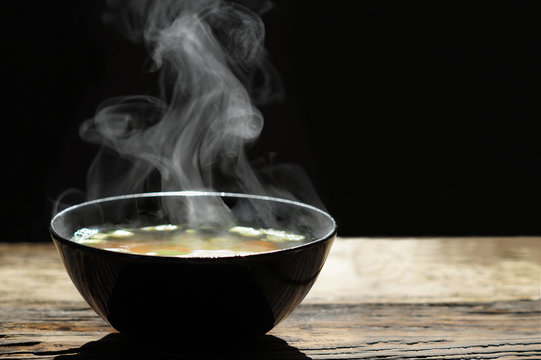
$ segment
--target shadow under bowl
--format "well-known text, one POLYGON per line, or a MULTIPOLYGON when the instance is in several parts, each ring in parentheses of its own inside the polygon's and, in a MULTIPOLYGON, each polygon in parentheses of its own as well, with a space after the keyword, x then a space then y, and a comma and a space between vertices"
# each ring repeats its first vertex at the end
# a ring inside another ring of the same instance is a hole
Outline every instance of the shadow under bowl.
POLYGON ((254 195, 205 192, 169 192, 126 195, 89 201, 63 210, 51 219, 50 233, 70 277, 77 289, 89 305, 114 328, 144 346, 166 353, 203 353, 229 351, 246 345, 270 330, 294 310, 311 288, 322 268, 336 233, 336 224, 330 215, 319 209, 302 203, 276 198, 254 195), (259 227, 263 223, 257 214, 263 211, 272 213, 276 227, 285 230, 300 230, 309 234, 312 240, 302 245, 275 251, 239 256, 182 258, 121 253, 100 249, 77 243, 70 239, 79 228, 131 223, 144 224, 171 223, 171 213, 163 210, 165 206, 175 205, 174 222, 186 215, 185 207, 218 199, 225 203, 239 225, 259 227))

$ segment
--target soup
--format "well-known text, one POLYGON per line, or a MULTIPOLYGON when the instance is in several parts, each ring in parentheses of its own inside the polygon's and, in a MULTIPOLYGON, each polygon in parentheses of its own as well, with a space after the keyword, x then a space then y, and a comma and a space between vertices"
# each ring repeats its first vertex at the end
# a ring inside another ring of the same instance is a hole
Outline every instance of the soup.
POLYGON ((307 236, 293 232, 268 228, 257 228, 240 226, 226 227, 203 227, 195 228, 182 225, 163 224, 154 226, 134 227, 125 227, 81 228, 73 234, 72 241, 94 247, 111 251, 127 253, 160 256, 185 257, 220 257, 242 255, 272 251, 299 245, 310 240, 307 236))

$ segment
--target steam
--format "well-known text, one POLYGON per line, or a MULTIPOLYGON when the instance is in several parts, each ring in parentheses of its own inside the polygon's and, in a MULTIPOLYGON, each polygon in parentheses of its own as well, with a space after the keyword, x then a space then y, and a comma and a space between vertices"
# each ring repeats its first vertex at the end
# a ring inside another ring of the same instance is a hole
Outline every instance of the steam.
MULTIPOLYGON (((246 147, 257 139, 263 129, 263 117, 254 105, 274 100, 282 93, 279 79, 267 60, 263 44, 265 33, 264 25, 258 14, 268 9, 271 3, 258 1, 244 1, 252 10, 240 4, 216 0, 141 0, 137 1, 110 1, 111 12, 106 15, 106 20, 119 25, 128 38, 134 41, 143 41, 153 61, 152 70, 160 72, 161 96, 129 96, 110 99, 100 105, 95 116, 82 124, 80 131, 83 140, 103 146, 88 172, 87 197, 91 199, 112 195, 143 192, 156 189, 166 191, 189 190, 222 190, 265 195, 284 195, 284 191, 271 185, 264 186, 259 176, 249 163, 245 151, 246 147)), ((220 221, 229 216, 226 206, 215 198, 204 205, 200 202, 189 211, 192 221, 220 221)))

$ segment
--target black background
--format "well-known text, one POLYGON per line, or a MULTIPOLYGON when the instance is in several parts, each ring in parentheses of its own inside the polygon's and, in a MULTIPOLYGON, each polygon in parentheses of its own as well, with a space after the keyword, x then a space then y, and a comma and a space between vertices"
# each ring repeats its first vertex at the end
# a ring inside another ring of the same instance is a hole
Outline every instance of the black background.
MULTIPOLYGON (((262 136, 250 153, 253 157, 273 155, 276 162, 294 162, 305 168, 328 210, 337 218, 342 236, 513 235, 541 235, 541 6, 536 2, 520 2, 461 4, 450 2, 416 5, 410 3, 299 1, 276 1, 274 8, 263 16, 267 30, 266 45, 271 59, 286 86, 284 102, 261 107, 266 121, 262 136)), ((101 1, 3 2, 3 145, 4 211, 8 216, 3 241, 48 241, 47 226, 55 200, 67 188, 84 189, 86 171, 97 149, 79 139, 78 125, 93 114, 100 102, 116 95, 150 94, 156 91, 155 74, 145 73, 149 61, 143 47, 129 42, 114 28, 104 24, 100 18, 106 5, 101 1)))

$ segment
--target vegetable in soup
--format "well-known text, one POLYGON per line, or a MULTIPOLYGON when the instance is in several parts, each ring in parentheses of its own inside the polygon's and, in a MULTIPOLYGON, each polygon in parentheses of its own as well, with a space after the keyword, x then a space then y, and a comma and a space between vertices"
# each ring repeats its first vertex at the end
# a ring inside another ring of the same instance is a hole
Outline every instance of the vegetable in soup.
POLYGON ((186 257, 220 257, 242 255, 271 251, 299 245, 309 241, 308 237, 298 233, 268 228, 259 228, 236 226, 223 228, 219 227, 208 227, 192 228, 187 226, 170 224, 140 227, 82 228, 75 232, 72 238, 75 242, 111 251, 138 254, 161 256, 186 257))

